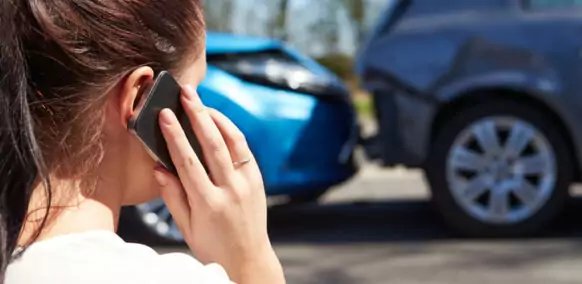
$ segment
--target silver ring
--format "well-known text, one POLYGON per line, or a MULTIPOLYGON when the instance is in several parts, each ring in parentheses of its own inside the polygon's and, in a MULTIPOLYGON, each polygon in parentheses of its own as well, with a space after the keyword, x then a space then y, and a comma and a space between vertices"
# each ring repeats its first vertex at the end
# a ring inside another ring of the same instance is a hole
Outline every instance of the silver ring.
POLYGON ((235 167, 243 165, 249 163, 251 160, 251 158, 247 158, 242 160, 236 161, 234 161, 233 164, 235 167))

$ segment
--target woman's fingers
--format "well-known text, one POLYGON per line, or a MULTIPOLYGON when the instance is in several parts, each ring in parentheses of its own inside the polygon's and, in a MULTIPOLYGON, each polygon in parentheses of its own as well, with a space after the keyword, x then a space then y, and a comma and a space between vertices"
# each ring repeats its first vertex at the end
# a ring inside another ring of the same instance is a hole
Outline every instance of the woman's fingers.
POLYGON ((183 185, 187 190, 188 197, 194 199, 200 196, 206 195, 206 190, 212 185, 205 170, 196 154, 192 148, 175 114, 170 109, 165 109, 160 112, 160 126, 170 154, 175 167, 176 167, 178 174, 183 185))
POLYGON ((208 167, 213 180, 217 185, 229 183, 232 173, 234 169, 227 146, 223 138, 209 114, 206 107, 202 103, 194 88, 190 86, 185 86, 183 92, 182 100, 184 107, 194 131, 204 153, 206 163, 208 167))
POLYGON ((262 176, 253 154, 249 148, 244 135, 232 121, 223 114, 218 111, 213 109, 208 109, 211 116, 225 140, 230 152, 233 161, 245 162, 239 165, 234 165, 237 170, 242 172, 248 181, 254 184, 263 184, 262 176))
POLYGON ((180 231, 186 233, 190 232, 190 222, 191 210, 187 195, 178 179, 164 169, 154 169, 154 176, 161 188, 161 195, 173 218, 180 231))
POLYGON ((229 150, 232 162, 243 161, 254 158, 249 148, 245 137, 238 127, 227 117, 223 114, 215 109, 209 108, 208 110, 210 115, 221 134, 229 150))

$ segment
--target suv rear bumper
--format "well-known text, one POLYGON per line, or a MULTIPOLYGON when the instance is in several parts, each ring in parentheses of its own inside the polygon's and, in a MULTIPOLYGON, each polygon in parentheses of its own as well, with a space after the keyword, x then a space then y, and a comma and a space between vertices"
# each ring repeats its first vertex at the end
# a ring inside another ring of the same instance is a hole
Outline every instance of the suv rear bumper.
POLYGON ((431 133, 432 121, 437 108, 435 104, 404 92, 400 92, 393 90, 379 89, 372 92, 374 101, 376 116, 378 123, 378 132, 376 136, 368 139, 363 143, 366 154, 370 159, 378 159, 386 166, 402 165, 413 168, 422 166, 429 150, 431 133))

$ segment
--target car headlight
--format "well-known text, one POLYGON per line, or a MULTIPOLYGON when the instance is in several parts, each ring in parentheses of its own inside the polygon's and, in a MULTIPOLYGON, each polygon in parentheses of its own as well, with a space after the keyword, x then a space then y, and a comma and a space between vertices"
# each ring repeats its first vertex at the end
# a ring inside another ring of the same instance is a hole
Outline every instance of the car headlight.
POLYGON ((317 95, 324 95, 345 94, 345 88, 336 82, 333 77, 324 75, 316 74, 293 58, 279 51, 270 51, 268 52, 244 53, 231 54, 209 55, 207 56, 208 63, 213 65, 246 81, 275 88, 317 95))

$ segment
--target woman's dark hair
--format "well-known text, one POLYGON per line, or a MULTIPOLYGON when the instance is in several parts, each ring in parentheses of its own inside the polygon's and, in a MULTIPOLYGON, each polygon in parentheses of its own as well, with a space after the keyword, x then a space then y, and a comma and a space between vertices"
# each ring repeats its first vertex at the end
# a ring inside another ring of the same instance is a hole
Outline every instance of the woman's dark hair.
MULTIPOLYGON (((0 248, 0 283, 3 283, 7 266, 12 259, 19 235, 24 224, 33 190, 39 182, 44 183, 49 208, 51 203, 50 175, 77 178, 89 174, 100 161, 102 155, 101 130, 103 123, 106 89, 133 69, 146 65, 152 67, 155 72, 165 69, 176 71, 196 58, 189 56, 203 49, 204 27, 203 11, 199 0, 1 0, 0 5, 0 248)), ((37 237, 47 219, 48 211, 38 232, 37 237)))

